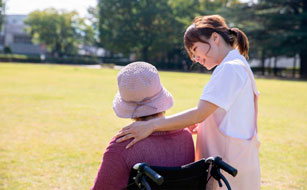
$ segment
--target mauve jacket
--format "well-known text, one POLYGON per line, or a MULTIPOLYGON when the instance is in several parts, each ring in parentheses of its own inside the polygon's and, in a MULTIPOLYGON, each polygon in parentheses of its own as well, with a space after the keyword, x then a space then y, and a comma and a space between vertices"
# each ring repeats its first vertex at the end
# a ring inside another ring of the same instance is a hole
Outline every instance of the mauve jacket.
POLYGON ((145 162, 150 165, 170 167, 174 167, 183 165, 194 162, 194 146, 191 133, 186 129, 181 130, 164 132, 156 132, 145 139, 137 143, 132 147, 128 149, 124 149, 131 140, 126 141, 121 143, 117 143, 115 138, 112 139, 105 152, 92 190, 119 190, 127 186, 130 171, 134 164, 141 162, 145 162))

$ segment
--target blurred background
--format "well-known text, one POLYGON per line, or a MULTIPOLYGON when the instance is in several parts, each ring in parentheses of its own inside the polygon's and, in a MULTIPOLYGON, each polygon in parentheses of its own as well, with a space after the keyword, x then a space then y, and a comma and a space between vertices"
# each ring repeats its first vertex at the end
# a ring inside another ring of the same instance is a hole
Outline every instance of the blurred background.
POLYGON ((250 62, 255 74, 260 75, 293 78, 307 78, 307 2, 303 0, 168 0, 157 0, 153 1, 145 0, 90 0, 86 1, 36 0, 21 1, 15 0, 0 0, 1 9, 0 22, 1 31, 0 38, 0 61, 5 62, 57 63, 74 64, 108 64, 123 65, 136 60, 142 60, 150 62, 160 69, 169 70, 194 71, 207 72, 204 68, 190 62, 183 48, 183 35, 185 30, 191 23, 195 16, 211 14, 219 14, 225 18, 229 26, 239 28, 246 33, 250 41, 250 62))

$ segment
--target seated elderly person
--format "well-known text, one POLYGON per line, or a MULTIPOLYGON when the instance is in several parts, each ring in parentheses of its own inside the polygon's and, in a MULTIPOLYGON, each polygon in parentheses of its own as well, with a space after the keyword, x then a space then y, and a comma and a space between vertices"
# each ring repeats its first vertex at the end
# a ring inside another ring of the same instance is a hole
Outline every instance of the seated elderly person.
MULTIPOLYGON (((150 165, 170 167, 174 167, 184 165, 194 161, 194 149, 193 140, 190 132, 186 129, 181 130, 160 132, 156 132, 147 138, 141 141, 127 150, 126 147, 131 140, 120 143, 116 143, 116 138, 112 139, 105 152, 92 190, 117 190, 124 189, 128 185, 129 173, 134 164, 141 162, 145 162, 150 165)), ((131 118, 140 121, 153 119, 159 117, 164 117, 164 112, 173 106, 173 101, 172 96, 161 84, 157 69, 151 64, 143 62, 134 62, 124 67, 119 73, 117 78, 119 91, 116 95, 113 102, 113 108, 117 116, 123 118, 131 118)))

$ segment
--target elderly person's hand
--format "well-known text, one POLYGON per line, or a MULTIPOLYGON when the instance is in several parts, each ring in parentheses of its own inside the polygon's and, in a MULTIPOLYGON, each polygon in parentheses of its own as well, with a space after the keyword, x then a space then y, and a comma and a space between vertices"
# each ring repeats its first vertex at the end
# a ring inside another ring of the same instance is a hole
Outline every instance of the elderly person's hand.
POLYGON ((151 119, 153 120, 145 121, 137 121, 127 126, 120 130, 118 134, 117 133, 116 138, 118 138, 116 142, 122 142, 132 138, 135 138, 126 146, 126 150, 127 149, 131 147, 136 143, 141 140, 147 137, 153 133, 154 131, 154 122, 151 122, 157 119, 151 119))

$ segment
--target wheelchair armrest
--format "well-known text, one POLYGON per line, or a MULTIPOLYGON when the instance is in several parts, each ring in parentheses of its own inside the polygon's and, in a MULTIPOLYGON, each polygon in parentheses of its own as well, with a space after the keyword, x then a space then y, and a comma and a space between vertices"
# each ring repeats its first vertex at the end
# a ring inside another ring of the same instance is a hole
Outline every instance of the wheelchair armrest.
POLYGON ((236 176, 238 172, 237 169, 234 168, 225 162, 219 157, 216 157, 215 160, 215 165, 220 168, 222 169, 234 177, 236 176))
POLYGON ((138 171, 145 174, 147 176, 157 184, 160 185, 164 182, 164 178, 156 172, 150 168, 148 164, 144 163, 138 163, 134 165, 133 168, 138 171))

